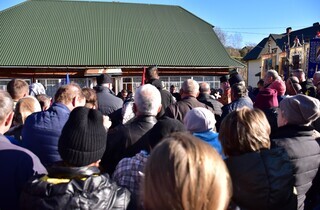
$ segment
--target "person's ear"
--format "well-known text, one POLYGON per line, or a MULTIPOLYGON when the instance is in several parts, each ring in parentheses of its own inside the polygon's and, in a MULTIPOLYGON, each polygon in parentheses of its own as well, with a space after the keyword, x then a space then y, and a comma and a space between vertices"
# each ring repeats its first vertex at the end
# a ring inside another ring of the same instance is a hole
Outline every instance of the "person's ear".
POLYGON ((159 109, 158 107, 157 113, 161 113, 160 112, 162 108, 162 104, 160 104, 159 109))
POLYGON ((75 107, 76 107, 77 99, 77 97, 74 97, 72 100, 72 106, 75 107))
POLYGON ((14 114, 13 110, 12 112, 8 114, 5 120, 5 125, 6 127, 10 127, 11 126, 14 114))

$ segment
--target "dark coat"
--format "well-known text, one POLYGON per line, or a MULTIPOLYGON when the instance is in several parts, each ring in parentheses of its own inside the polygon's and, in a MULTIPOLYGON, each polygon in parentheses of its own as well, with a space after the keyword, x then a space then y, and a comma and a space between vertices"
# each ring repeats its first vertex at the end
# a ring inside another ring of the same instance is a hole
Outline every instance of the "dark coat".
POLYGON ((203 103, 211 107, 214 111, 214 113, 216 121, 216 129, 218 132, 220 127, 221 121, 222 110, 223 104, 217 100, 211 98, 209 94, 200 93, 197 99, 202 103, 203 103))
POLYGON ((171 93, 168 91, 164 89, 163 89, 161 81, 158 79, 151 79, 149 82, 149 84, 151 84, 156 87, 159 91, 161 96, 161 103, 162 105, 161 110, 158 114, 157 117, 158 119, 162 117, 165 113, 166 108, 171 104, 173 104, 175 101, 171 93))
POLYGON ((290 160, 294 166, 294 170, 295 184, 297 190, 298 200, 298 209, 304 209, 304 201, 306 197, 305 195, 310 188, 313 180, 317 173, 318 169, 320 165, 320 149, 319 145, 315 140, 313 136, 313 129, 311 126, 285 125, 286 126, 279 127, 276 133, 272 137, 272 147, 280 147, 284 148, 287 152, 289 156, 290 160))
MULTIPOLYGON (((107 138, 107 145, 106 150, 100 164, 105 171, 111 175, 114 171, 116 166, 121 159, 125 157, 129 149, 137 143, 138 143, 143 136, 156 124, 157 120, 154 116, 138 116, 127 124, 118 126, 112 130, 109 130, 107 138)), ((140 151, 143 147, 141 149, 137 149, 140 151)), ((131 155, 134 156, 135 154, 131 155)))
POLYGON ((96 91, 98 104, 98 110, 104 115, 108 115, 110 119, 112 123, 111 129, 112 128, 116 126, 121 123, 122 119, 121 111, 123 104, 123 100, 117 97, 109 88, 101 86, 98 86, 94 87, 95 91, 96 91))
POLYGON ((251 99, 248 96, 242 97, 222 107, 222 113, 221 117, 223 121, 224 117, 233 111, 234 111, 241 108, 245 107, 245 106, 251 109, 253 108, 253 103, 251 99))
POLYGON ((99 174, 100 172, 98 168, 94 167, 75 167, 53 166, 55 167, 48 168, 49 176, 36 176, 27 183, 22 192, 20 202, 21 209, 31 209, 29 210, 38 209, 111 209, 115 210, 126 209, 127 206, 130 200, 130 192, 126 189, 118 186, 109 178, 108 174, 99 174))
POLYGON ((240 207, 247 210, 291 210, 296 209, 297 203, 296 197, 293 192, 294 187, 293 168, 285 151, 281 148, 276 148, 278 149, 263 150, 259 152, 252 152, 237 156, 230 157, 225 160, 227 166, 229 170, 233 186, 233 194, 232 201, 240 207))
POLYGON ((38 174, 46 174, 47 172, 43 165, 41 163, 38 157, 28 150, 18 146, 11 144, 10 141, 0 134, 0 166, 1 170, 0 177, 0 210, 7 210, 18 209, 18 203, 21 191, 24 185, 28 180, 31 176, 38 174))
POLYGON ((193 108, 200 107, 206 108, 213 112, 214 113, 213 109, 207 105, 198 101, 195 97, 186 97, 180 100, 180 101, 167 107, 165 114, 167 116, 171 118, 177 119, 183 123, 183 120, 187 112, 193 108))
POLYGON ((23 140, 22 145, 26 148, 30 150, 39 157, 42 163, 46 166, 61 160, 60 155, 58 151, 58 141, 61 134, 62 129, 69 117, 70 111, 67 106, 61 103, 54 103, 48 110, 31 114, 26 120, 22 132, 22 138, 23 140))

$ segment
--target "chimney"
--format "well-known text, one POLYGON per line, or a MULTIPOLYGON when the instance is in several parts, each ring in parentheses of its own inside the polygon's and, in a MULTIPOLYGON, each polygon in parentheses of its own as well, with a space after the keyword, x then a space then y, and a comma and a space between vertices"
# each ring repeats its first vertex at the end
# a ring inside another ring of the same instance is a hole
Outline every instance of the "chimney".
POLYGON ((291 33, 292 29, 293 28, 289 27, 287 28, 286 29, 286 33, 289 34, 291 33))
POLYGON ((319 22, 315 22, 317 23, 313 23, 313 27, 318 26, 319 26, 319 22))

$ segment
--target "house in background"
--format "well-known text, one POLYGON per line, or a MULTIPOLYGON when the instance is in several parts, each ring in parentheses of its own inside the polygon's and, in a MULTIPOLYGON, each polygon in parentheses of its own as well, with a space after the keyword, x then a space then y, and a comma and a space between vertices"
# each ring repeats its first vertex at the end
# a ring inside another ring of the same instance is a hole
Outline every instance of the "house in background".
POLYGON ((92 85, 94 76, 104 73, 110 73, 113 77, 115 84, 116 92, 125 89, 133 90, 140 85, 142 73, 144 68, 151 65, 157 65, 163 82, 167 89, 172 83, 179 88, 182 82, 189 77, 201 82, 206 81, 213 87, 219 87, 219 76, 228 74, 230 69, 244 67, 244 65, 230 57, 213 30, 213 26, 182 8, 178 6, 123 3, 113 2, 103 2, 56 0, 29 0, 0 12, 0 22, 1 26, 0 35, 0 78, 23 78, 42 83, 53 92, 63 77, 68 73, 71 80, 79 83, 83 86, 92 85))
POLYGON ((291 27, 287 28, 285 33, 281 34, 271 34, 265 38, 246 55, 243 59, 247 62, 248 74, 248 85, 255 87, 259 79, 264 77, 266 71, 270 69, 275 69, 282 75, 286 78, 289 74, 290 70, 300 68, 304 70, 307 73, 309 57, 310 44, 310 40, 316 37, 318 31, 320 31, 320 27, 319 22, 313 24, 313 26, 293 31, 291 27))

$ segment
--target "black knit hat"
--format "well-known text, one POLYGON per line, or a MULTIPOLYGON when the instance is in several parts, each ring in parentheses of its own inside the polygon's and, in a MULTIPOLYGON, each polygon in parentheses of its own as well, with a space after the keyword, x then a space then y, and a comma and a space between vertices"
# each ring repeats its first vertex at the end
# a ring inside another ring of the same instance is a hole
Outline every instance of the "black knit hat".
POLYGON ((101 85, 107 83, 112 83, 112 78, 107 74, 102 74, 100 75, 96 78, 98 86, 99 85, 101 85))
POLYGON ((58 144, 58 150, 60 154, 62 159, 73 166, 86 166, 97 161, 102 158, 105 151, 106 146, 107 134, 105 129, 103 125, 103 117, 101 113, 97 110, 91 109, 84 107, 77 107, 71 112, 68 120, 63 128, 58 144))

